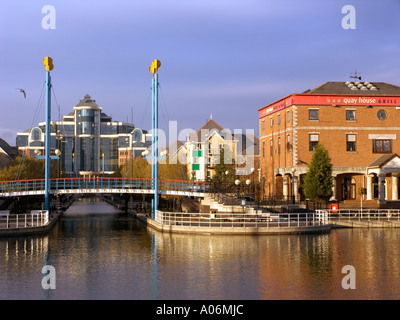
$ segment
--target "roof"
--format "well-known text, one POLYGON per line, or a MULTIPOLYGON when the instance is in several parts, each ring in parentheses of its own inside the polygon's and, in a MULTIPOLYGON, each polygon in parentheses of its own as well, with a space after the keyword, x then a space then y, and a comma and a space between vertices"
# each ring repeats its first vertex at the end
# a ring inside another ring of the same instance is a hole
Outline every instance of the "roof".
POLYGON ((93 100, 89 94, 86 94, 84 98, 85 99, 80 100, 78 104, 77 103, 76 107, 84 106, 87 107, 91 107, 95 109, 100 109, 101 111, 101 107, 96 104, 95 100, 93 100))
POLYGON ((182 147, 186 149, 186 145, 181 141, 180 140, 176 140, 175 142, 170 145, 166 148, 165 148, 170 154, 171 152, 173 153, 169 155, 171 156, 173 155, 182 147))
POLYGON ((341 81, 339 82, 327 82, 311 90, 307 90, 304 94, 335 94, 358 95, 400 95, 400 87, 395 85, 390 84, 383 82, 372 82, 354 81, 356 82, 347 81, 345 82, 341 81))
POLYGON ((200 142, 202 142, 206 137, 201 133, 204 132, 208 132, 211 134, 216 131, 225 140, 235 140, 235 137, 228 131, 223 128, 216 122, 212 119, 209 119, 203 127, 194 134, 189 136, 189 140, 191 141, 196 140, 200 142))
POLYGON ((15 157, 17 154, 16 148, 15 147, 11 147, 6 141, 0 138, 0 148, 11 158, 15 157))
POLYGON ((391 160, 396 157, 400 157, 395 153, 391 153, 387 154, 384 154, 380 156, 368 165, 367 167, 381 167, 391 160))
POLYGON ((8 165, 12 159, 15 159, 18 154, 18 150, 16 147, 12 147, 4 140, 0 138, 0 168, 2 168, 8 165))

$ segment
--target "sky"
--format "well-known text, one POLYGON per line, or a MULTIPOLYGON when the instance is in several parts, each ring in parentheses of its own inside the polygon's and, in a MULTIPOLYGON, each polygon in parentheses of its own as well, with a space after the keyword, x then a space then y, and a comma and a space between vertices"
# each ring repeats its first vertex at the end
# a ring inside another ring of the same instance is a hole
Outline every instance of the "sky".
POLYGON ((364 81, 383 82, 400 85, 400 0, 204 0, 11 0, 0 0, 0 137, 14 146, 16 134, 45 121, 45 101, 41 97, 46 74, 42 60, 48 55, 53 59, 54 69, 51 73, 53 87, 52 98, 52 120, 68 114, 87 93, 116 121, 133 121, 136 126, 146 130, 151 130, 151 87, 152 75, 148 68, 155 58, 161 61, 159 72, 159 115, 160 127, 167 131, 169 121, 177 121, 178 130, 201 128, 211 116, 221 126, 230 130, 253 130, 258 136, 258 109, 292 93, 301 93, 329 81, 348 81, 356 69, 364 81), (48 5, 54 7, 55 15, 49 17, 49 11, 42 9, 48 5), (355 12, 341 11, 345 5, 352 5, 355 12), (45 25, 55 21, 53 28, 43 28, 43 20, 45 25), (26 91, 26 99, 18 88, 26 91), (345 28, 346 23, 353 28, 345 28))

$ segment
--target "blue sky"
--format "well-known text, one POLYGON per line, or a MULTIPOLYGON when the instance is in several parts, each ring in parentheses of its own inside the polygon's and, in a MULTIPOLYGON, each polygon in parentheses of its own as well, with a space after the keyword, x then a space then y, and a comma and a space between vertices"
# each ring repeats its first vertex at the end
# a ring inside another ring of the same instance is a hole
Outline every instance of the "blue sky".
POLYGON ((356 68, 365 81, 377 82, 382 81, 400 86, 400 0, 361 1, 318 0, 149 0, 113 1, 91 0, 1 0, 0 8, 0 137, 15 146, 15 134, 45 119, 43 102, 37 120, 35 116, 45 78, 45 71, 42 61, 45 56, 52 56, 55 67, 51 74, 54 87, 52 121, 58 118, 57 100, 62 115, 68 114, 87 92, 116 121, 130 121, 132 107, 135 126, 150 130, 151 122, 150 93, 151 75, 148 69, 153 59, 159 59, 162 64, 159 71, 160 93, 160 126, 165 129, 169 120, 178 120, 178 129, 191 128, 198 130, 211 116, 222 126, 231 129, 254 129, 258 135, 258 114, 257 109, 291 93, 300 93, 329 81, 347 81, 356 68), (342 7, 351 4, 356 10, 356 30, 342 29, 342 7), (42 7, 52 5, 56 11, 56 29, 42 29, 42 7), (27 94, 26 100, 16 88, 24 88, 27 94))

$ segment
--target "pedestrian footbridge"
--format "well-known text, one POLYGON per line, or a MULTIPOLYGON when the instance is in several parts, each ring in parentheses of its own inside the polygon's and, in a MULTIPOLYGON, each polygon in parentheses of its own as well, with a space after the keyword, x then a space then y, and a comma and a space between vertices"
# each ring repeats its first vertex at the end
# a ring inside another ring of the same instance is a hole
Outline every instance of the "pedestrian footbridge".
MULTIPOLYGON (((50 194, 100 194, 119 193, 154 194, 154 179, 126 178, 113 178, 96 177, 92 178, 64 178, 50 179, 50 194)), ((177 180, 159 180, 158 186, 159 194, 182 196, 203 197, 208 189, 208 185, 204 182, 177 180)), ((31 180, 0 181, 0 197, 15 197, 20 196, 45 195, 45 179, 34 179, 31 180)))

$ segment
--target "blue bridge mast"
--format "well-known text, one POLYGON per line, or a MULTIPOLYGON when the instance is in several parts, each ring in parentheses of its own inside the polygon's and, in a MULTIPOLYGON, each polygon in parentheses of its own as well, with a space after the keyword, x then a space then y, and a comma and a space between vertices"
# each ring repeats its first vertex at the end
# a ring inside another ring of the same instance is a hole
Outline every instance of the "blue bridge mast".
POLYGON ((152 158, 152 177, 154 185, 154 196, 152 208, 152 217, 154 220, 158 206, 158 69, 161 65, 161 62, 158 60, 153 60, 153 61, 149 69, 153 75, 152 84, 152 158))
POLYGON ((45 206, 44 210, 50 210, 50 170, 51 148, 50 144, 51 142, 51 98, 51 80, 50 71, 54 69, 52 58, 46 56, 43 61, 46 71, 46 122, 45 145, 45 206))

